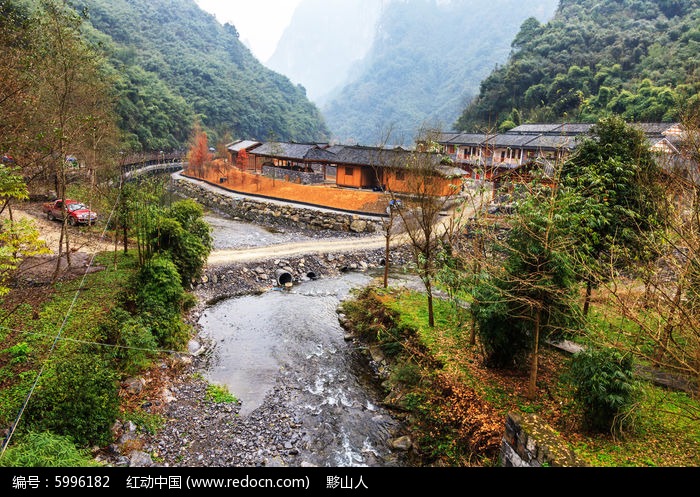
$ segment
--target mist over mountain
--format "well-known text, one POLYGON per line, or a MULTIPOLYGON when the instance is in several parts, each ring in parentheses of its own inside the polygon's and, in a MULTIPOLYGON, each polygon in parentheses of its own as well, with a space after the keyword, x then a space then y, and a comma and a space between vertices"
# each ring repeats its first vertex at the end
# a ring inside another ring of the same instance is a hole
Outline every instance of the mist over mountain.
POLYGON ((468 102, 478 94, 481 81, 497 66, 507 61, 511 48, 511 43, 524 21, 532 17, 546 23, 556 11, 558 0, 395 0, 387 3, 382 11, 372 45, 364 59, 355 66, 346 83, 320 109, 335 141, 367 145, 411 143, 421 126, 429 126, 450 130, 468 102))
POLYGON ((388 0, 303 0, 295 12, 289 26, 283 34, 274 53, 266 63, 267 67, 288 77, 295 83, 300 84, 307 90, 307 96, 318 105, 322 104, 332 90, 347 80, 354 65, 365 56, 373 41, 376 31, 376 25, 383 5, 388 0))

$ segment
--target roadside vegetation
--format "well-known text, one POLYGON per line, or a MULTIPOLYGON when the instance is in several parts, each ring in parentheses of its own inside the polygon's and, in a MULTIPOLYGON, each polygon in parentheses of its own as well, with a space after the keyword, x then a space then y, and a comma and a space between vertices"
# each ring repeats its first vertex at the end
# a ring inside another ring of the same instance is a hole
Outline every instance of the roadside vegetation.
MULTIPOLYGON (((537 399, 528 399, 528 368, 486 368, 482 346, 468 344, 468 329, 460 324, 452 304, 443 298, 435 301, 436 325, 429 327, 425 297, 420 292, 369 287, 360 291, 342 305, 350 328, 367 345, 379 345, 392 370, 383 383, 386 390, 385 404, 405 416, 424 466, 498 466, 506 415, 510 412, 534 413, 560 434, 562 441, 590 466, 625 467, 695 467, 699 465, 700 426, 697 421, 698 401, 688 392, 670 390, 638 377, 625 377, 624 383, 630 387, 630 401, 620 409, 625 425, 619 429, 590 430, 586 428, 585 407, 589 399, 579 397, 578 388, 581 384, 571 374, 575 355, 546 345, 541 351, 537 399)), ((598 376, 592 380, 586 369, 581 376, 595 388, 605 389, 605 372, 617 364, 604 355, 587 363, 598 376)), ((610 338, 618 332, 612 329, 610 338)))
MULTIPOLYGON (((698 186, 700 111, 690 109, 682 113, 687 136, 677 163, 664 164, 650 150, 644 136, 611 111, 617 109, 625 94, 607 100, 610 89, 599 88, 597 100, 602 113, 592 133, 563 164, 539 164, 527 182, 506 185, 512 213, 493 216, 480 204, 452 206, 443 202, 469 199, 456 190, 446 198, 431 194, 432 170, 415 155, 412 167, 420 183, 394 214, 406 229, 423 292, 400 291, 387 286, 365 289, 343 305, 349 327, 366 343, 378 346, 391 365, 385 402, 406 415, 424 465, 495 466, 507 412, 533 413, 545 419, 580 456, 592 466, 700 466, 700 210, 698 186), (582 352, 568 353, 551 345, 564 341, 579 345, 582 352), (435 230, 448 207, 455 216, 435 230)), ((189 290, 200 275, 212 248, 211 232, 196 201, 169 199, 158 181, 125 182, 120 168, 130 147, 183 144, 188 112, 179 98, 157 91, 145 99, 130 94, 105 57, 83 38, 84 18, 61 0, 0 3, 4 70, 0 74, 0 275, 0 428, 4 433, 0 466, 94 466, 93 449, 112 443, 114 421, 133 421, 142 431, 156 432, 165 421, 120 397, 119 390, 128 379, 153 372, 184 349, 192 332, 185 318, 195 302, 189 290), (63 222, 57 252, 50 255, 35 225, 13 216, 13 205, 51 193, 58 197, 78 196, 104 215, 94 227, 112 235, 113 249, 83 260, 74 242, 76 231, 63 222), (147 104, 178 101, 177 122, 163 123, 168 111, 147 104), (132 114, 126 93, 139 100, 140 112, 132 114), (122 123, 125 112, 137 120, 122 123)), ((690 48, 700 37, 684 14, 698 14, 676 2, 664 2, 666 15, 679 18, 679 33, 671 34, 690 48)), ((651 97, 628 107, 664 110, 642 116, 659 117, 681 101, 640 81, 651 97), (657 96, 665 105, 645 105, 657 96)), ((195 123, 189 160, 194 168, 204 168, 209 152, 207 135, 195 123)), ((320 136, 314 119, 288 123, 289 136, 320 136)), ((214 402, 236 402, 230 393, 212 386, 207 395, 214 402)), ((524 48, 540 38, 540 26, 528 23, 531 33, 515 43, 524 48)), ((565 96, 565 112, 579 108, 575 85, 565 96)), ((481 98, 464 118, 471 123, 484 102, 481 98)), ((137 65, 127 77, 135 83, 144 79, 137 65)), ((593 81, 575 67, 569 79, 593 81)), ((561 115, 532 108, 529 117, 561 115)), ((436 145, 428 138, 417 143, 429 150, 436 145)), ((561 77, 546 91, 556 96, 561 77)), ((275 121, 276 113, 254 117, 275 121)), ((92 2, 106 10, 111 2, 92 2)), ((153 81, 141 89, 162 87, 153 81)))

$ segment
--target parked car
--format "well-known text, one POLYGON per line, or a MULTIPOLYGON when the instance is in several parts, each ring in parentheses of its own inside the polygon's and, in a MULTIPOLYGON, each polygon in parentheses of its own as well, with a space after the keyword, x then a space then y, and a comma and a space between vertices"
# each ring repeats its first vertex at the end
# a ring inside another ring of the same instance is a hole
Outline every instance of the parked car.
POLYGON ((59 220, 63 221, 64 217, 64 204, 65 206, 65 214, 67 215, 69 224, 73 226, 94 224, 98 218, 97 213, 89 209, 84 203, 74 200, 69 199, 63 200, 59 199, 54 201, 43 203, 42 210, 46 213, 49 220, 59 220))

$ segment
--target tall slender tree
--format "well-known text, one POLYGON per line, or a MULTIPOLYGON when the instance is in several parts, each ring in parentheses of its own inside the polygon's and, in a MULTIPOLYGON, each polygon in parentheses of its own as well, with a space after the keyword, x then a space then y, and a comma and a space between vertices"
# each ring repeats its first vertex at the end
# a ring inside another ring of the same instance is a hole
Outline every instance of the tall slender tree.
POLYGON ((442 243, 449 243, 449 239, 458 232, 454 229, 460 222, 456 219, 462 217, 463 211, 455 208, 455 203, 460 202, 461 183, 453 182, 446 187, 441 169, 444 156, 440 155, 437 140, 439 132, 434 130, 422 130, 415 143, 421 144, 416 151, 398 156, 400 164, 394 165, 404 170, 408 194, 403 197, 401 208, 397 209, 405 235, 412 250, 418 274, 426 290, 428 313, 428 323, 431 328, 435 325, 433 301, 434 284, 438 268, 437 257, 442 243), (448 216, 441 216, 448 211, 453 213, 448 216))
POLYGON ((540 343, 555 335, 562 336, 578 328, 579 314, 576 302, 574 265, 571 256, 573 240, 569 233, 575 214, 571 209, 570 198, 560 195, 556 189, 535 179, 520 199, 516 201, 516 211, 509 219, 509 231, 499 250, 501 257, 488 269, 489 277, 481 280, 476 290, 475 308, 481 340, 485 350, 487 364, 494 367, 522 367, 529 358, 530 370, 528 393, 529 398, 536 398, 540 343))

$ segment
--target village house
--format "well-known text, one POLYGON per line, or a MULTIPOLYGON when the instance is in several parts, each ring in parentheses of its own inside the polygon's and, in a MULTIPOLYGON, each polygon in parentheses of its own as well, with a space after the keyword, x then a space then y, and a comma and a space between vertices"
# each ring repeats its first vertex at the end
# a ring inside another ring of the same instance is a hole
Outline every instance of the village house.
MULTIPOLYGON (((567 158, 584 138, 588 136, 593 125, 588 123, 561 123, 559 124, 523 124, 503 133, 443 133, 438 142, 443 152, 451 158, 456 166, 465 169, 473 179, 492 180, 508 171, 530 163, 559 163, 567 158)), ((669 155, 678 155, 678 150, 675 144, 681 138, 682 130, 678 123, 635 123, 647 136, 651 149, 669 155)))
MULTIPOLYGON (((376 191, 391 191, 395 193, 411 193, 415 190, 416 180, 416 169, 411 164, 418 154, 434 173, 429 175, 431 179, 431 190, 437 195, 446 195, 454 192, 455 188, 461 188, 462 178, 466 173, 463 169, 449 166, 441 163, 443 155, 413 152, 401 148, 387 149, 376 147, 271 142, 248 148, 248 171, 279 179, 305 184, 317 184, 331 182, 342 188, 370 189, 376 191)), ((420 173, 426 177, 424 168, 420 173)), ((232 163, 236 162, 232 156, 232 163)))
MULTIPOLYGON (((472 179, 493 182, 493 196, 495 200, 504 192, 512 192, 516 184, 531 181, 536 173, 542 182, 553 183, 546 177, 554 171, 554 166, 566 160, 581 142, 585 138, 589 136, 593 123, 562 123, 558 124, 523 124, 503 133, 443 133, 438 140, 442 152, 451 158, 456 166, 465 170, 472 179)), ((645 133, 652 151, 658 152, 671 162, 680 156, 677 144, 682 135, 682 127, 677 123, 632 123, 645 133)))
POLYGON ((238 140, 225 146, 228 152, 228 162, 235 165, 242 170, 254 170, 255 166, 254 158, 250 155, 250 151, 262 145, 262 143, 254 140, 238 140))
MULTIPOLYGON (((435 195, 449 195, 462 187, 465 178, 493 183, 494 196, 505 190, 512 190, 512 185, 526 181, 536 173, 546 182, 547 171, 568 158, 585 137, 589 137, 593 123, 522 124, 504 133, 442 133, 437 141, 441 151, 434 153, 414 151, 401 148, 385 148, 354 145, 330 145, 325 143, 261 142, 253 140, 240 140, 228 145, 228 166, 248 173, 306 185, 327 184, 342 188, 388 191, 398 194, 411 194, 430 183, 430 191, 435 195), (426 175, 425 165, 432 172, 426 175), (423 166, 416 167, 417 161, 423 166)), ((679 123, 639 123, 634 125, 643 130, 652 149, 671 157, 679 156, 677 144, 683 134, 679 123)))

